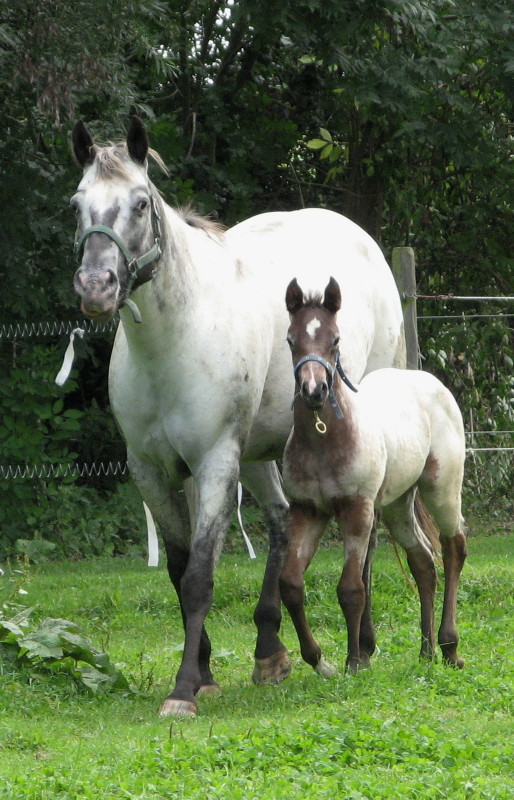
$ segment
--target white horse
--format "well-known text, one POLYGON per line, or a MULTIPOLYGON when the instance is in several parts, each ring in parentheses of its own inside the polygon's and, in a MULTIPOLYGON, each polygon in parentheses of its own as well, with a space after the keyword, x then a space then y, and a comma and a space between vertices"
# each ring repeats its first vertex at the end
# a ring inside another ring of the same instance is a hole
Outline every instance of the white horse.
POLYGON ((179 597, 185 631, 184 653, 173 690, 160 707, 163 715, 197 714, 196 695, 218 689, 209 667, 210 643, 203 625, 212 601, 214 568, 233 509, 238 479, 252 492, 263 510, 270 529, 270 549, 262 588, 254 619, 258 630, 253 678, 257 682, 278 682, 289 673, 289 661, 278 635, 281 617, 278 579, 286 544, 285 525, 288 507, 274 459, 281 456, 292 424, 290 398, 293 386, 285 341, 288 321, 282 298, 292 272, 314 289, 324 284, 329 273, 336 275, 345 288, 345 364, 354 381, 377 367, 405 363, 401 305, 393 278, 377 244, 355 224, 336 213, 320 210, 262 214, 225 231, 206 220, 168 207, 147 177, 148 137, 142 121, 133 117, 125 143, 103 147, 95 145, 86 127, 78 122, 73 131, 73 151, 85 173, 71 202, 78 218, 76 249, 79 265, 74 281, 84 315, 99 321, 110 319, 118 310, 121 318, 112 354, 109 377, 111 406, 126 441, 130 471, 164 538, 170 577, 179 597))
MULTIPOLYGON (((323 295, 306 297, 295 279, 286 291, 286 306, 292 318, 288 336, 299 393, 295 401, 294 426, 285 449, 283 465, 284 482, 291 504, 288 548, 279 582, 282 598, 295 624, 304 660, 325 677, 333 670, 322 658, 320 646, 314 641, 305 615, 303 597, 303 575, 315 553, 322 534, 331 516, 337 518, 344 544, 344 565, 337 592, 348 630, 347 669, 352 672, 368 664, 376 643, 369 617, 363 629, 361 622, 369 600, 369 589, 363 576, 375 511, 378 507, 392 536, 406 551, 408 563, 417 585, 421 604, 422 658, 434 658, 434 598, 436 575, 430 542, 416 519, 414 503, 417 490, 440 531, 445 577, 445 596, 438 638, 445 662, 460 668, 463 663, 457 654, 458 635, 455 623, 458 580, 466 555, 466 541, 461 513, 461 494, 465 456, 465 439, 461 413, 451 393, 435 376, 415 370, 380 369, 365 377, 357 392, 343 370, 345 342, 335 318, 342 305, 338 282, 331 278, 323 295)), ((339 311, 339 327, 344 324, 344 310, 339 311)))

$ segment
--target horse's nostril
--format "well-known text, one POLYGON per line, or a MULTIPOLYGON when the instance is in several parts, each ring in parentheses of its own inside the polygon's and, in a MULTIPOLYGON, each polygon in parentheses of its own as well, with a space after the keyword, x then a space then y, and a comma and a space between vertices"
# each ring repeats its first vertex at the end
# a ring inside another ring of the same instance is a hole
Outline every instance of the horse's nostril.
POLYGON ((326 382, 321 382, 320 386, 320 390, 323 397, 324 396, 328 393, 328 386, 326 382))

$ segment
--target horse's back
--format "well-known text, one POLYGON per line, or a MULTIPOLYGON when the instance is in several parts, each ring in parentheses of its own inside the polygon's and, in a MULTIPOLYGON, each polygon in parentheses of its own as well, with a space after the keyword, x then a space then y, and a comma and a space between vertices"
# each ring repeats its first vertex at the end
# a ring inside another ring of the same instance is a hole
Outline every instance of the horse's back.
POLYGON ((358 380, 367 372, 381 367, 406 365, 402 309, 397 289, 390 269, 377 243, 358 225, 338 213, 322 209, 311 208, 289 212, 271 212, 258 215, 238 224, 226 233, 228 245, 241 260, 248 275, 260 275, 265 284, 269 302, 276 305, 276 316, 279 321, 278 334, 282 343, 288 323, 284 305, 285 290, 291 279, 295 276, 306 294, 321 294, 332 275, 342 286, 341 345, 345 369, 353 380, 358 380))

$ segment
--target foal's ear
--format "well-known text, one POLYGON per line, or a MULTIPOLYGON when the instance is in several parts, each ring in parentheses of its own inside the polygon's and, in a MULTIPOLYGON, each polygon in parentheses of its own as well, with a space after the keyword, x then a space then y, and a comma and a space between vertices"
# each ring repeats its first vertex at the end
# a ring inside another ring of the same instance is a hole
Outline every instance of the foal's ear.
POLYGON ((82 121, 78 121, 74 126, 72 133, 72 146, 74 158, 79 166, 83 167, 94 159, 95 155, 95 146, 88 129, 82 121))
POLYGON ((138 116, 134 115, 131 119, 130 125, 127 134, 127 146, 130 157, 136 162, 144 165, 149 147, 149 141, 147 132, 144 124, 138 116))
POLYGON ((341 306, 341 294, 338 282, 332 277, 331 277, 325 291, 323 302, 323 307, 327 309, 330 313, 335 314, 338 312, 341 306))
POLYGON ((287 287, 285 300, 287 309, 290 314, 294 314, 303 307, 303 292, 299 286, 295 277, 287 287))

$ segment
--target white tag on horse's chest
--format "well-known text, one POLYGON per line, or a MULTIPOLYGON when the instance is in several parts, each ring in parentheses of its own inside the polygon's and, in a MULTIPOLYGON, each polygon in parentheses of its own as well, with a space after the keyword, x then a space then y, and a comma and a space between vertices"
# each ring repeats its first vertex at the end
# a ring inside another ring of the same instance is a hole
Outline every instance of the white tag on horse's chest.
POLYGON ((244 529, 242 519, 241 513, 242 491, 242 484, 238 481, 237 494, 237 514, 239 525, 251 559, 255 559, 256 555, 253 547, 249 538, 244 529))
POLYGON ((66 350, 61 369, 55 379, 55 383, 59 386, 64 385, 68 378, 72 368, 75 356, 74 345, 74 339, 76 335, 82 338, 85 332, 83 329, 77 328, 71 331, 69 343, 66 350))
POLYGON ((150 510, 147 505, 143 502, 147 526, 148 554, 148 567, 157 567, 159 562, 159 548, 156 527, 150 510))

